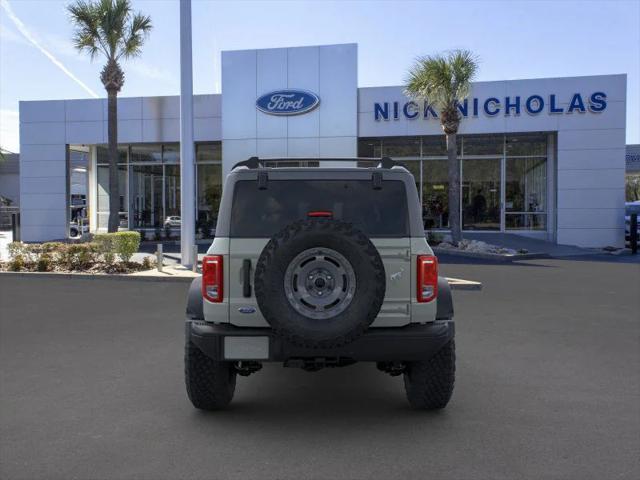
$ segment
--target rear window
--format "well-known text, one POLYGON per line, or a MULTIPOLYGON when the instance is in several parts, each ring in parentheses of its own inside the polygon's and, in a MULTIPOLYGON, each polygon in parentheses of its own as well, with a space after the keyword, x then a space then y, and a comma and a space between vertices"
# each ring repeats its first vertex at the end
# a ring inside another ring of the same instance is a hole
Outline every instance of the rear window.
POLYGON ((370 237, 409 237, 407 198, 404 183, 400 181, 384 181, 382 189, 374 190, 370 180, 350 180, 346 181, 324 180, 269 180, 266 189, 259 190, 256 181, 238 181, 235 185, 230 230, 230 237, 259 238, 270 237, 295 220, 309 218, 309 212, 331 212, 332 218, 352 223, 370 237))

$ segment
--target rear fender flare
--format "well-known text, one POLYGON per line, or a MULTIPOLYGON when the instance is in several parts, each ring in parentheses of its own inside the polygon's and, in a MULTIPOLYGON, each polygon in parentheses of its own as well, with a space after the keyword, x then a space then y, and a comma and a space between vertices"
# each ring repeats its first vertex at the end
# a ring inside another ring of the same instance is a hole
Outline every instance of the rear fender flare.
POLYGON ((453 318, 454 314, 453 302, 451 288, 446 277, 438 277, 438 286, 437 307, 436 320, 449 320, 453 318))
POLYGON ((187 297, 187 305, 186 312, 187 318, 194 320, 204 320, 202 290, 202 277, 197 277, 191 283, 187 297))

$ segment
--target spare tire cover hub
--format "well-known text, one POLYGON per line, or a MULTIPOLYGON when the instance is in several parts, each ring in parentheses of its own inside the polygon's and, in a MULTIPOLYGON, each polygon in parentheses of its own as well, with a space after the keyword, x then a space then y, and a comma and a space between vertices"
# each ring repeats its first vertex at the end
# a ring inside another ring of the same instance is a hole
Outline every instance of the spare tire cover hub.
POLYGON ((290 263, 285 273, 284 280, 285 293, 290 304, 301 314, 309 318, 320 319, 332 318, 339 314, 347 308, 351 302, 356 288, 356 277, 353 267, 345 257, 333 249, 319 247, 305 250, 296 256, 290 263))

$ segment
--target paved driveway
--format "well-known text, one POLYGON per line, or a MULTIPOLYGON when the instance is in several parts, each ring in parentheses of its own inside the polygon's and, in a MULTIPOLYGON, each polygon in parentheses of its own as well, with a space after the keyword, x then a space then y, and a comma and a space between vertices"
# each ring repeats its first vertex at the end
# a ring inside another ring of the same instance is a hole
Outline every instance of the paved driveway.
POLYGON ((271 365, 250 378, 240 378, 233 408, 209 415, 192 409, 185 396, 182 375, 182 316, 186 285, 139 282, 43 280, 0 277, 0 477, 4 479, 162 479, 166 478, 313 479, 522 479, 561 478, 581 479, 640 478, 640 317, 640 264, 546 260, 518 266, 443 264, 443 274, 484 281, 483 292, 456 292, 458 371, 456 391, 449 407, 440 413, 414 412, 407 407, 400 378, 386 377, 369 364, 311 373, 271 365))

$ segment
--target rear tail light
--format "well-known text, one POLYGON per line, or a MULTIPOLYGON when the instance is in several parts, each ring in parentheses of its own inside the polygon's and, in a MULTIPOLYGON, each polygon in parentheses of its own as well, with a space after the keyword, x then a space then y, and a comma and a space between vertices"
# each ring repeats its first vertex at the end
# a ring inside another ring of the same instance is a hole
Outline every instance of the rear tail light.
POLYGON ((422 303, 432 301, 437 295, 438 273, 438 266, 437 257, 430 255, 419 255, 417 258, 417 301, 422 303))
POLYGON ((334 214, 330 211, 309 211, 307 214, 308 217, 317 218, 331 218, 334 214))
POLYGON ((202 294, 204 298, 211 302, 219 303, 223 301, 223 256, 219 255, 207 255, 203 258, 202 269, 202 294))

